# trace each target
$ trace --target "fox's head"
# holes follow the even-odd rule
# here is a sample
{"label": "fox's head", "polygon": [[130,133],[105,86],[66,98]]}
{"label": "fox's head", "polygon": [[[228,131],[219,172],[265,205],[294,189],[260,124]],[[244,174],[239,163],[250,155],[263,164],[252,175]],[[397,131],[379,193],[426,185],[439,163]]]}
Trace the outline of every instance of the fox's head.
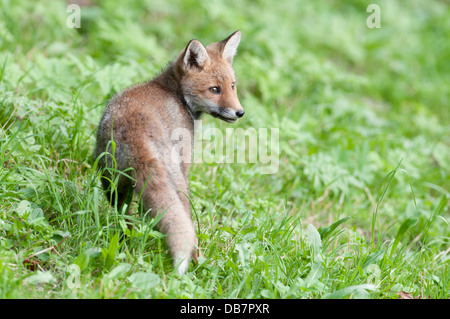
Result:
{"label": "fox's head", "polygon": [[191,40],[187,46],[180,54],[175,63],[176,70],[181,79],[181,85],[184,97],[195,116],[198,116],[204,112],[230,123],[236,121],[245,114],[237,96],[237,91],[235,75],[232,66],[233,59],[240,41],[241,35],[241,31],[236,31],[223,41],[219,42],[213,43],[205,47],[197,40]]}

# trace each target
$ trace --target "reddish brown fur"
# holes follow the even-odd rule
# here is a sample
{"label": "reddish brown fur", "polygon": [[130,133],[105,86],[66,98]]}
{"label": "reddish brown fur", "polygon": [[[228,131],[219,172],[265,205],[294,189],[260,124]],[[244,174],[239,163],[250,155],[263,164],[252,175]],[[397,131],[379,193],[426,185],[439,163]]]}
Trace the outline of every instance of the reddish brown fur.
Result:
{"label": "reddish brown fur", "polygon": [[[113,98],[107,105],[99,126],[95,156],[99,157],[106,150],[109,154],[100,158],[99,165],[103,175],[102,182],[105,190],[111,190],[112,173],[107,169],[113,167],[112,155],[120,172],[130,168],[134,169],[132,175],[135,181],[120,174],[117,189],[117,199],[114,191],[111,197],[117,201],[119,208],[124,203],[129,192],[141,194],[144,207],[155,217],[160,213],[165,213],[158,224],[159,230],[168,235],[167,242],[174,258],[175,265],[182,264],[178,269],[180,274],[186,271],[191,254],[195,253],[196,238],[190,210],[188,175],[193,145],[194,120],[205,112],[228,121],[235,121],[244,114],[236,94],[236,87],[230,87],[235,80],[231,62],[240,38],[240,32],[236,32],[224,41],[212,44],[205,49],[198,41],[194,40],[181,52],[176,61],[152,81],[129,88]],[[176,162],[171,157],[171,152],[176,142],[183,150],[184,161]],[[180,141],[172,141],[172,133],[179,128],[185,129],[191,134]],[[213,94],[209,89],[214,86],[221,86],[221,94]],[[114,155],[110,143],[111,133],[116,144]]]}

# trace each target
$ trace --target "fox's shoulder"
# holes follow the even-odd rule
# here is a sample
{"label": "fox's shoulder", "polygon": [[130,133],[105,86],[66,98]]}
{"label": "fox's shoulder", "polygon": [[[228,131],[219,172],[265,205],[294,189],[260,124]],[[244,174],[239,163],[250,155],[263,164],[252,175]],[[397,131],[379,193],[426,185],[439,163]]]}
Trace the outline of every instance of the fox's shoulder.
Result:
{"label": "fox's shoulder", "polygon": [[101,122],[101,126],[110,126],[114,118],[114,126],[120,125],[138,127],[146,127],[146,129],[155,129],[160,126],[168,129],[172,129],[178,127],[186,127],[191,128],[193,125],[191,118],[187,109],[176,94],[152,80],[139,84],[124,90],[113,97],[108,103]]}
{"label": "fox's shoulder", "polygon": [[177,102],[177,99],[175,95],[163,89],[152,80],[130,87],[114,95],[107,103],[107,108],[111,110],[118,111],[122,109],[126,110],[130,112],[135,109],[139,109],[143,110],[147,108],[159,108],[167,104],[172,104]]}

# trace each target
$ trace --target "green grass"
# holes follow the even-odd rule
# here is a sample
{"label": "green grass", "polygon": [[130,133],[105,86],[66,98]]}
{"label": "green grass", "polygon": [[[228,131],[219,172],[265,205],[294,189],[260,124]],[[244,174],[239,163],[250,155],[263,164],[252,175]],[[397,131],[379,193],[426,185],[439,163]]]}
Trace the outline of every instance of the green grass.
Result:
{"label": "green grass", "polygon": [[[3,1],[0,8],[0,298],[397,298],[397,292],[405,291],[422,298],[449,298],[450,277],[449,270],[450,111],[449,7],[441,1],[380,1],[381,29],[367,29],[367,1],[283,1],[275,6],[271,1],[261,0],[244,5],[239,1],[181,1],[169,4],[164,1],[99,2],[81,9],[81,29],[68,29],[65,1]],[[280,166],[276,174],[259,175],[262,164],[223,164],[205,163],[193,165],[190,177],[192,202],[203,257],[183,277],[174,273],[163,235],[156,231],[155,221],[143,216],[129,216],[110,206],[100,186],[95,160],[92,156],[96,129],[105,102],[117,91],[152,77],[194,37],[206,43],[223,39],[238,28],[244,32],[234,65],[238,79],[239,97],[247,115],[235,126],[205,116],[203,127],[280,128]]]}

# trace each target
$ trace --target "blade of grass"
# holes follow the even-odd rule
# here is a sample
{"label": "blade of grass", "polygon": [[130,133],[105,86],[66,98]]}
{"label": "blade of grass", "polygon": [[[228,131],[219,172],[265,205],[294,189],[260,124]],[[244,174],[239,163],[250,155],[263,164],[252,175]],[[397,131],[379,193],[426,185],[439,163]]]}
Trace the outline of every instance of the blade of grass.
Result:
{"label": "blade of grass", "polygon": [[391,258],[396,249],[396,248],[401,240],[408,229],[417,224],[417,219],[408,218],[402,223],[397,233],[393,244],[392,245],[389,257]]}

